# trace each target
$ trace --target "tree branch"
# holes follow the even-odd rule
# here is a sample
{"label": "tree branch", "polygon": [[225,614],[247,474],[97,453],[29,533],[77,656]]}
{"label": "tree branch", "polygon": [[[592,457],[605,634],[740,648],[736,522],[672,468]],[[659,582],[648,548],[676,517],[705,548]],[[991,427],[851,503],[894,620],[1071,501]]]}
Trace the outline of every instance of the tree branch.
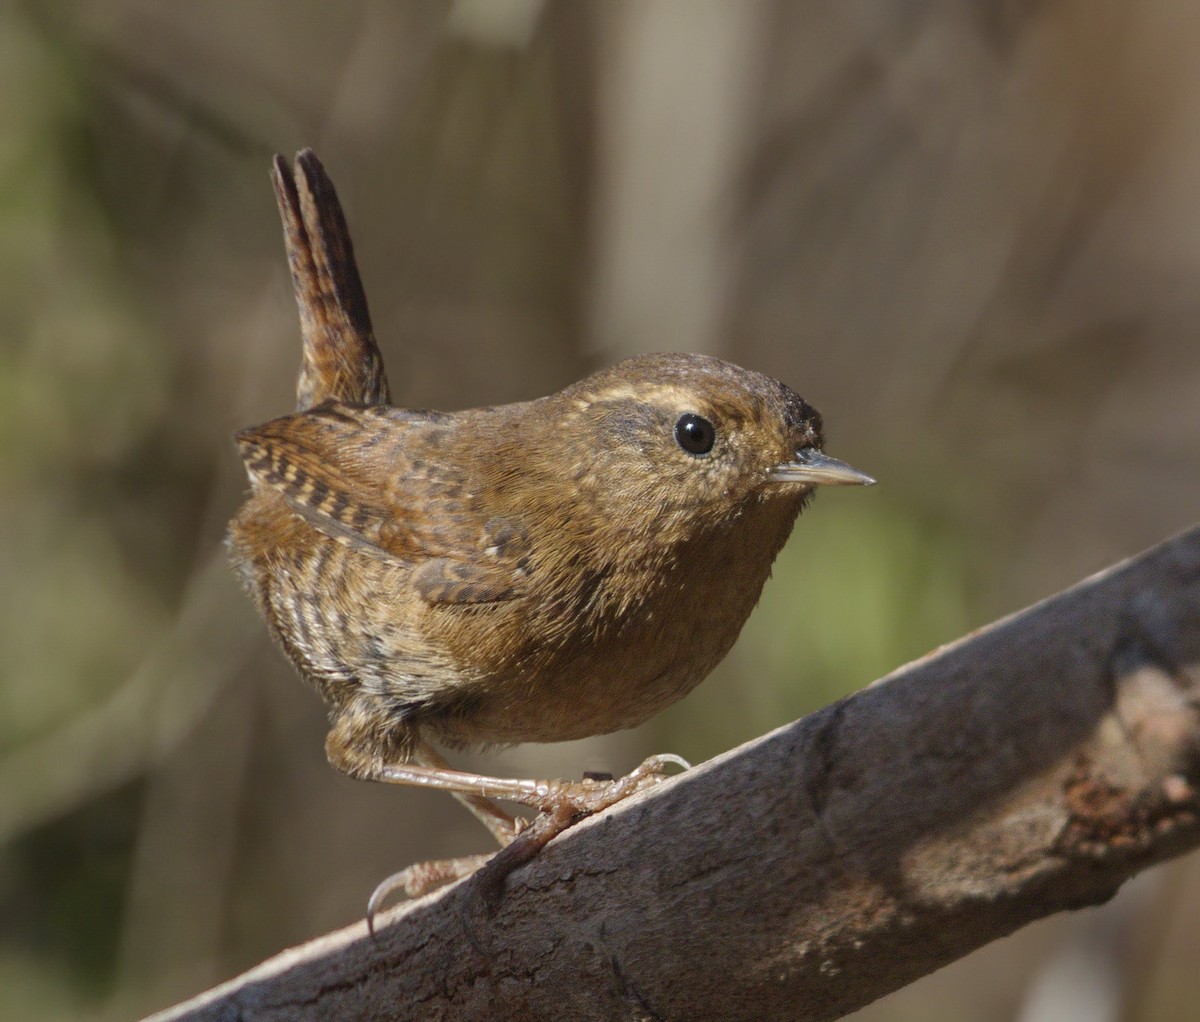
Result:
{"label": "tree branch", "polygon": [[708,763],[572,829],[510,878],[504,901],[490,918],[468,881],[387,915],[374,941],[361,923],[284,953],[232,982],[155,1017],[155,1022],[290,1019],[835,1019],[1039,917],[1104,901],[1137,871],[1200,844],[1200,527],[899,671],[880,683]]}

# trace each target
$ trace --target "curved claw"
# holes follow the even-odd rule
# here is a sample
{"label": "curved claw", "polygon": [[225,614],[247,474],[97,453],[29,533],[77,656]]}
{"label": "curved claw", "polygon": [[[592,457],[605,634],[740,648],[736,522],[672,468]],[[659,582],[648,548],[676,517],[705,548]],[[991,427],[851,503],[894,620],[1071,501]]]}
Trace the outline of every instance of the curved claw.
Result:
{"label": "curved claw", "polygon": [[392,895],[402,891],[404,898],[416,898],[473,873],[491,858],[494,852],[478,855],[420,863],[410,866],[391,875],[378,884],[368,899],[366,918],[369,935],[375,936],[375,918]]}
{"label": "curved claw", "polygon": [[677,766],[683,771],[689,770],[692,766],[689,761],[680,756],[675,754],[668,753],[653,756],[644,763],[643,766],[653,763],[660,766],[673,765]]}
{"label": "curved claw", "polygon": [[388,877],[378,884],[368,899],[366,914],[366,919],[369,935],[373,938],[375,934],[374,920],[389,895],[398,889],[406,887],[404,875],[410,871],[406,869]]}
{"label": "curved claw", "polygon": [[673,754],[659,754],[650,757],[627,775],[615,783],[618,789],[624,788],[628,795],[641,790],[647,783],[656,784],[668,778],[667,767],[678,767],[682,772],[691,769],[691,764],[680,756]]}

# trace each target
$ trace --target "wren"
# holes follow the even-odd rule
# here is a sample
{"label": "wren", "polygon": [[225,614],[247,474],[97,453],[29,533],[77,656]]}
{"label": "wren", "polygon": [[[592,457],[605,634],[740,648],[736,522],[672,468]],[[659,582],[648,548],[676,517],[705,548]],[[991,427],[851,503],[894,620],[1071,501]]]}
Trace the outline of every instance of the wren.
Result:
{"label": "wren", "polygon": [[[325,748],[333,766],[357,778],[448,790],[469,805],[501,842],[508,870],[573,822],[659,780],[677,757],[656,756],[620,780],[543,781],[491,778],[450,769],[435,748],[490,747],[581,738],[636,726],[690,692],[726,655],[758,599],[776,556],[817,485],[871,484],[872,478],[823,453],[822,416],[786,385],[759,373],[697,354],[654,354],[627,359],[539,400],[448,413],[394,408],[340,204],[319,160],[305,149],[292,169],[278,156],[272,169],[304,335],[296,412],[236,435],[252,490],[228,531],[232,559],[279,645],[327,704],[331,725]],[[418,877],[411,869],[382,884],[371,904],[399,885],[410,891],[463,871],[436,863]],[[523,803],[541,815],[525,830],[491,799]]]}

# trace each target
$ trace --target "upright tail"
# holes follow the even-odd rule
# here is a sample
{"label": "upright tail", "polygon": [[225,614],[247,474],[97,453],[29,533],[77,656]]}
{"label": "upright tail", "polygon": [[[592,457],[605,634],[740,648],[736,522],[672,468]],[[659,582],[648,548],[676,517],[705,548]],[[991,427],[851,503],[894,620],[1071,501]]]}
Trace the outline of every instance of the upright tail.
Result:
{"label": "upright tail", "polygon": [[301,323],[303,339],[302,363],[297,383],[297,409],[303,411],[331,399],[349,404],[374,405],[391,403],[382,357],[374,338],[365,294],[357,269],[347,224],[332,182],[311,148],[297,154],[294,173],[281,156],[274,157],[272,173]]}

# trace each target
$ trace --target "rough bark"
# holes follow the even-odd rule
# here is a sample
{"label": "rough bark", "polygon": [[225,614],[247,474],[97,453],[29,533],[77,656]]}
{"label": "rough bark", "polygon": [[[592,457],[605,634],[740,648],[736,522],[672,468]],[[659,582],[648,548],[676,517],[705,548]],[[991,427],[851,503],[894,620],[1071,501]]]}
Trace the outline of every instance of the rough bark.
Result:
{"label": "rough bark", "polygon": [[1200,529],[1196,529],[917,662],[848,698],[720,757],[569,831],[513,876],[497,913],[488,916],[469,881],[386,915],[375,940],[360,923],[292,950],[154,1020],[441,1019],[835,1019],[1039,917],[1104,901],[1137,871],[1200,844]]}

